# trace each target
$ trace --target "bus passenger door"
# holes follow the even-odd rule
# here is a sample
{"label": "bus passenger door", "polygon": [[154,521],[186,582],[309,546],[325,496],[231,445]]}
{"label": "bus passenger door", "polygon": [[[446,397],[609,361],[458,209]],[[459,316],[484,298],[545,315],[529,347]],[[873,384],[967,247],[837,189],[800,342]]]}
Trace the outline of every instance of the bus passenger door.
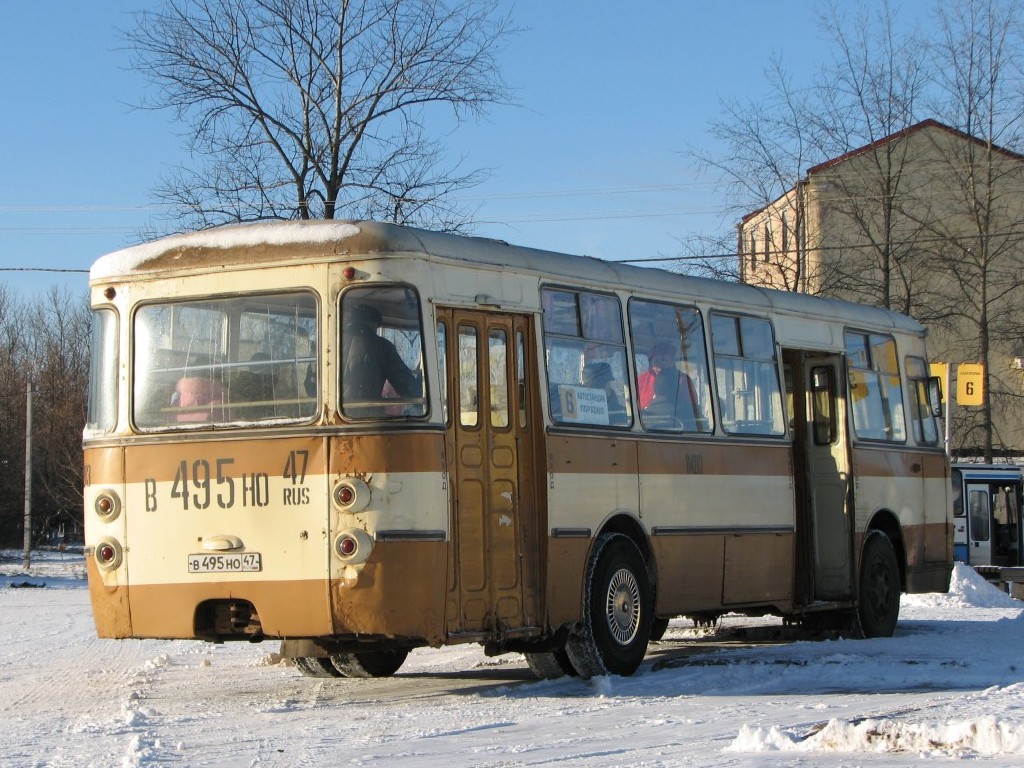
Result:
{"label": "bus passenger door", "polygon": [[813,599],[822,601],[843,600],[852,597],[851,537],[853,525],[850,505],[849,446],[844,400],[840,395],[844,378],[843,359],[838,356],[805,357],[804,377],[808,416],[805,433],[798,438],[805,440],[807,499],[810,507],[811,561],[813,569]]}
{"label": "bus passenger door", "polygon": [[448,635],[496,637],[541,624],[540,580],[541,546],[538,494],[542,492],[536,468],[538,430],[535,360],[530,317],[444,308],[438,310],[439,325],[445,326],[447,371],[448,429],[447,448],[452,504],[452,538],[446,623]]}
{"label": "bus passenger door", "polygon": [[992,516],[990,486],[986,483],[967,483],[965,506],[968,529],[968,541],[969,561],[971,565],[989,565],[993,564],[992,553]]}

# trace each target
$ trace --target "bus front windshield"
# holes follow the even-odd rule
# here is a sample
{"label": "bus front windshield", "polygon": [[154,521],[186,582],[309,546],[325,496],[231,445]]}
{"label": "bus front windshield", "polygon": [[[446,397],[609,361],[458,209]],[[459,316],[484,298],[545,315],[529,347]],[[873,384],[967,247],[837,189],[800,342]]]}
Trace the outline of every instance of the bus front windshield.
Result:
{"label": "bus front windshield", "polygon": [[135,425],[146,429],[275,421],[309,421],[317,414],[318,386],[317,301],[311,293],[298,292],[281,294],[209,299],[145,305],[138,310],[134,319],[133,410]]}

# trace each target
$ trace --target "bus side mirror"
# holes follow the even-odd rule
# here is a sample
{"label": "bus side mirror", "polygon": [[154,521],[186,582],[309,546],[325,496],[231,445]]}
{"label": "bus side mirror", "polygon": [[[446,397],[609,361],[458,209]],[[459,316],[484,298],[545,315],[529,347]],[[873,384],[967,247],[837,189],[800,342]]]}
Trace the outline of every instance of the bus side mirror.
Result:
{"label": "bus side mirror", "polygon": [[927,389],[929,405],[931,413],[934,417],[939,417],[943,416],[943,404],[941,380],[937,377],[932,377],[927,380]]}

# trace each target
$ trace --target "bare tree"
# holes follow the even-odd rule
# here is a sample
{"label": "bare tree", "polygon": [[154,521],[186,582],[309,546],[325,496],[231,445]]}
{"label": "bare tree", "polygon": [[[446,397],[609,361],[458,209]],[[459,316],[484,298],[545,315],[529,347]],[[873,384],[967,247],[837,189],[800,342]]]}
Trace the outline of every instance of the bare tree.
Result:
{"label": "bare tree", "polygon": [[1021,374],[1007,363],[1024,352],[1020,340],[1024,334],[1024,320],[1020,315],[1024,294],[1024,232],[1020,223],[1024,214],[1024,155],[1017,154],[1024,146],[1024,93],[1020,86],[1024,65],[1024,32],[1021,25],[1021,5],[1015,0],[963,0],[937,8],[941,34],[931,47],[937,88],[933,108],[945,122],[962,130],[969,140],[944,143],[935,154],[943,160],[932,168],[935,179],[930,207],[920,219],[931,243],[930,266],[953,290],[947,291],[947,313],[955,318],[956,336],[945,341],[951,356],[962,361],[981,362],[985,368],[985,398],[980,410],[961,409],[957,429],[961,450],[992,460],[998,451],[1019,442],[1021,436],[1005,434],[1004,424],[1019,422],[1024,414]]}
{"label": "bare tree", "polygon": [[[776,223],[774,232],[741,232],[738,251],[758,274],[759,280],[778,288],[849,296],[908,311],[915,307],[915,255],[910,245],[916,225],[898,210],[907,148],[895,143],[852,163],[821,170],[828,193],[829,215],[843,218],[847,242],[828,246],[849,248],[849,256],[842,259],[823,258],[817,232],[805,229],[809,189],[803,184],[809,169],[905,129],[915,122],[915,110],[926,82],[920,44],[911,33],[901,32],[895,12],[887,3],[849,15],[844,5],[832,4],[824,12],[819,23],[835,54],[810,83],[794,83],[776,56],[768,71],[768,94],[762,101],[742,106],[728,105],[725,117],[712,123],[710,134],[727,149],[719,154],[691,152],[702,164],[718,170],[737,212],[747,213],[778,207],[794,214]],[[780,244],[796,243],[795,256]]]}
{"label": "bare tree", "polygon": [[20,545],[23,539],[26,403],[27,382],[33,383],[32,477],[33,543],[37,543],[63,527],[71,533],[81,532],[83,472],[81,441],[85,418],[90,342],[91,316],[87,300],[55,288],[42,297],[18,299],[0,284],[0,546]]}
{"label": "bare tree", "polygon": [[87,300],[73,297],[65,290],[55,288],[25,312],[27,358],[25,368],[31,371],[34,391],[33,424],[33,503],[36,532],[43,537],[55,532],[66,524],[72,529],[82,521],[83,479],[81,437],[86,418],[91,332],[91,313]]}
{"label": "bare tree", "polygon": [[440,125],[478,115],[509,97],[498,71],[496,55],[512,30],[507,16],[498,16],[496,0],[167,0],[159,11],[138,13],[136,27],[125,35],[136,53],[135,64],[159,90],[149,106],[173,109],[191,128],[191,151],[199,167],[177,169],[158,192],[190,226],[203,227],[231,221],[379,216],[400,222],[459,228],[468,217],[450,201],[451,193],[478,182],[480,172],[458,172],[459,162],[444,168],[441,144],[427,137],[426,124]]}
{"label": "bare tree", "polygon": [[[816,79],[801,85],[781,76],[781,63],[774,61],[768,95],[758,104],[728,111],[725,119],[712,124],[711,133],[727,147],[719,155],[699,158],[719,171],[747,216],[741,225],[740,264],[761,282],[785,289],[818,292],[871,303],[912,314],[929,325],[936,359],[983,362],[986,370],[986,401],[979,410],[962,409],[954,426],[954,449],[991,460],[1001,449],[1024,446],[1024,398],[1021,372],[1011,369],[1007,361],[1024,356],[1024,325],[1019,310],[1024,294],[1024,198],[1024,91],[1020,87],[1024,66],[1024,36],[1020,0],[957,0],[936,3],[930,34],[903,26],[890,6],[863,4],[852,14],[836,4],[821,19],[835,55]],[[774,207],[792,214],[781,237],[796,235],[799,247],[795,258],[771,240]],[[806,214],[816,231],[801,230]],[[919,131],[933,117],[937,130]]]}
{"label": "bare tree", "polygon": [[827,274],[821,275],[821,291],[832,294],[848,294],[884,307],[910,313],[927,303],[918,293],[923,264],[913,244],[920,226],[903,212],[901,204],[909,191],[907,168],[913,161],[911,143],[892,139],[917,122],[916,111],[927,81],[922,49],[916,35],[900,32],[895,11],[887,4],[848,15],[844,7],[832,5],[822,20],[836,51],[836,58],[816,87],[820,109],[811,118],[819,123],[817,134],[825,140],[820,148],[827,158],[839,157],[863,145],[875,148],[828,173],[828,181],[839,189],[828,200],[838,216],[845,218],[848,226],[842,228],[849,242],[831,242],[830,247],[849,247],[848,257],[828,260]]}
{"label": "bare tree", "polygon": [[21,527],[24,505],[24,464],[25,394],[28,372],[24,370],[25,349],[24,310],[6,286],[0,286],[0,545],[13,546],[22,541]]}

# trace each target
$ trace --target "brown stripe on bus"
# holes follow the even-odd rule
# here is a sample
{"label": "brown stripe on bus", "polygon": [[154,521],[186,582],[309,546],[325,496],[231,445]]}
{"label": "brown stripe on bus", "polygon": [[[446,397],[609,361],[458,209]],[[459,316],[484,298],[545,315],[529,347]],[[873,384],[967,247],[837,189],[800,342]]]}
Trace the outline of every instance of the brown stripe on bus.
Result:
{"label": "brown stripe on bus", "polygon": [[553,473],[608,474],[638,474],[776,476],[789,476],[792,471],[792,449],[789,443],[737,445],[731,443],[702,441],[681,441],[596,437],[572,437],[559,435],[548,439],[548,470]]}
{"label": "brown stripe on bus", "polygon": [[942,479],[950,477],[942,452],[923,452],[921,448],[906,447],[902,449],[891,445],[871,446],[860,444],[853,447],[853,461],[856,474],[863,477],[922,477],[932,479]]}

